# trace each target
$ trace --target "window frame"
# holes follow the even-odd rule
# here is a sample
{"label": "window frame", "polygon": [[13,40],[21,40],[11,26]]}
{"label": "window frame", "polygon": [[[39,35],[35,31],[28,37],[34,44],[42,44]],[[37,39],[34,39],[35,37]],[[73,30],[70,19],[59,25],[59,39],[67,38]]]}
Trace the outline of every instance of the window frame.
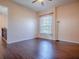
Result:
{"label": "window frame", "polygon": [[[45,14],[47,15],[40,16],[40,19],[39,28],[40,26],[39,30],[40,34],[51,35],[52,35],[52,27],[53,19],[53,15],[51,14]],[[42,17],[46,17],[47,16],[48,17],[49,15],[52,19],[51,20],[50,28],[51,27],[50,29],[50,33],[45,33],[43,32],[42,34],[41,29],[42,25],[41,24],[41,19]]]}

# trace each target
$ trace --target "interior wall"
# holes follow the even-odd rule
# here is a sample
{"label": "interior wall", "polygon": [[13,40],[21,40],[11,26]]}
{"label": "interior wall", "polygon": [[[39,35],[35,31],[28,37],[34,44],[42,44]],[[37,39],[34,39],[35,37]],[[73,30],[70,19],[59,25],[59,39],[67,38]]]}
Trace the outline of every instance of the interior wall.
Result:
{"label": "interior wall", "polygon": [[[52,15],[54,19],[53,22],[54,20],[53,27],[52,34],[53,32],[52,40],[58,40],[70,42],[77,43],[79,43],[79,2],[74,2],[74,3],[62,5],[51,9],[51,10],[39,12],[38,14],[41,15],[47,14],[51,12],[55,13]],[[42,38],[46,38],[48,39],[51,37],[47,35],[45,35],[38,33],[39,35],[38,36]],[[38,20],[38,22],[39,22],[39,21]]]}
{"label": "interior wall", "polygon": [[8,7],[9,11],[9,15],[8,19],[9,17],[8,24],[8,43],[18,42],[21,41],[35,38],[36,34],[36,21],[37,15],[36,17],[36,12],[35,12],[28,8],[26,8],[20,5],[10,1],[6,0],[2,0],[1,2],[0,0],[0,4],[5,6]]}
{"label": "interior wall", "polygon": [[70,42],[79,43],[79,2],[75,3],[70,4],[57,7],[57,20],[60,21],[59,26],[58,35],[58,39],[62,41],[66,41]]}

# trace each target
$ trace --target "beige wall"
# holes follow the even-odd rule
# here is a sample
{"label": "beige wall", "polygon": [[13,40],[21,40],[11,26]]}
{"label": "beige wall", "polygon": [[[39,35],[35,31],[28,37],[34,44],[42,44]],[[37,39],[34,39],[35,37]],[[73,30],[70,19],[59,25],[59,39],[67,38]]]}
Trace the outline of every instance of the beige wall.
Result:
{"label": "beige wall", "polygon": [[[79,2],[76,2],[74,3],[62,5],[54,8],[51,9],[53,10],[44,11],[39,13],[39,15],[47,14],[51,12],[55,13],[52,15],[54,19],[52,20],[54,21],[53,26],[52,28],[55,29],[51,32],[53,33],[52,40],[57,40],[66,41],[70,42],[79,43]],[[51,36],[39,34],[39,36],[45,38],[49,39],[50,37]]]}
{"label": "beige wall", "polygon": [[9,16],[0,14],[0,28],[6,27],[7,29],[8,27],[8,17]]}
{"label": "beige wall", "polygon": [[58,38],[59,40],[72,42],[79,43],[79,2],[70,4],[66,5],[60,6],[57,8],[57,20],[60,21],[59,25]]}
{"label": "beige wall", "polygon": [[31,39],[35,38],[36,34],[36,13],[30,9],[28,8],[26,8],[18,4],[14,3],[10,1],[7,1],[5,0],[6,1],[2,0],[2,1],[0,0],[0,4],[5,6],[8,7],[9,13],[8,26],[8,43],[11,43],[20,41],[24,40]]}

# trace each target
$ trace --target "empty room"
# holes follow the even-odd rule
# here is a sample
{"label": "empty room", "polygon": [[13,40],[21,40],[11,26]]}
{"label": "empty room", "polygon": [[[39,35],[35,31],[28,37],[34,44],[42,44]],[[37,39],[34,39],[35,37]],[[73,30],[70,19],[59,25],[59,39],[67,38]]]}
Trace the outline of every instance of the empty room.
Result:
{"label": "empty room", "polygon": [[0,0],[0,59],[79,59],[79,0]]}

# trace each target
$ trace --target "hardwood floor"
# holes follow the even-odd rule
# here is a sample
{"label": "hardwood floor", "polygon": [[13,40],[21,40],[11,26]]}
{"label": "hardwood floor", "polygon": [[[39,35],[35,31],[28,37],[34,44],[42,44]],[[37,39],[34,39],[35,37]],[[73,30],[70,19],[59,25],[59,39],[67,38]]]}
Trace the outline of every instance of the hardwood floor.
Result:
{"label": "hardwood floor", "polygon": [[79,44],[76,44],[64,42],[56,42],[51,40],[39,39],[31,39],[33,40],[28,40],[16,43],[8,45],[7,50],[6,56],[5,59],[79,59]]}
{"label": "hardwood floor", "polygon": [[4,59],[4,56],[6,52],[6,44],[4,43],[7,43],[3,41],[1,37],[0,38],[0,59]]}

